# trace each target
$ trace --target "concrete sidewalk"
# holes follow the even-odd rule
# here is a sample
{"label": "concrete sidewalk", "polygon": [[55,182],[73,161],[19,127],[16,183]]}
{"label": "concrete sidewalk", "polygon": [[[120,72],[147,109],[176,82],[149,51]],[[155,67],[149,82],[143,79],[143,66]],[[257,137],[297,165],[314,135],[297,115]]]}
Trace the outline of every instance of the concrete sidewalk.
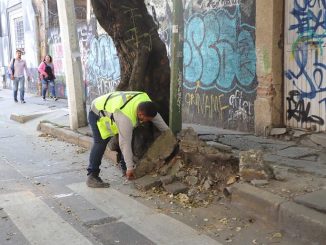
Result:
{"label": "concrete sidewalk", "polygon": [[[234,155],[238,157],[240,152],[251,149],[262,150],[264,154],[264,159],[276,170],[277,178],[262,186],[256,186],[246,183],[237,183],[231,187],[232,195],[232,204],[243,209],[258,218],[274,224],[286,232],[304,240],[309,244],[323,244],[326,239],[326,145],[325,134],[300,134],[300,141],[313,138],[319,140],[310,146],[298,145],[297,141],[283,141],[272,138],[255,137],[254,135],[208,127],[184,124],[183,128],[192,126],[203,140],[216,142],[231,147]],[[43,102],[40,97],[28,95],[26,99],[27,104],[15,104],[11,98],[11,90],[0,90],[0,102],[8,104],[8,114],[11,118],[28,126],[29,120],[40,122],[38,129],[47,134],[52,135],[60,139],[89,149],[92,141],[90,129],[86,127],[73,131],[69,129],[69,118],[66,100]],[[105,155],[114,161],[115,153],[107,150]]]}

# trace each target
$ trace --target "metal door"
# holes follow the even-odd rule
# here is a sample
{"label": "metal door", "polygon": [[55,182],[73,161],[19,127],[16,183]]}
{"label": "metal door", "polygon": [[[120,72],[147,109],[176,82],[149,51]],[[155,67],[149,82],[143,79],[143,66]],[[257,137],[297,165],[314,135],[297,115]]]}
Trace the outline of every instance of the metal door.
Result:
{"label": "metal door", "polygon": [[318,131],[326,131],[326,0],[285,0],[285,34],[284,65],[285,77],[284,82],[285,86],[284,90],[285,104],[285,115],[286,125],[295,128],[315,129]]}

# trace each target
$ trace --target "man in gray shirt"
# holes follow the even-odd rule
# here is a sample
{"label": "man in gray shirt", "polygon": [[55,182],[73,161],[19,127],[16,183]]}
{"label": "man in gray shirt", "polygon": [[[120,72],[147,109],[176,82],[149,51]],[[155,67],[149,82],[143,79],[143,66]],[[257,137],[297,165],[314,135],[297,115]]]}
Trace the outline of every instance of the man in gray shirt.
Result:
{"label": "man in gray shirt", "polygon": [[17,97],[18,87],[19,85],[20,95],[20,99],[21,103],[26,103],[24,99],[24,88],[25,82],[24,69],[28,78],[28,82],[30,79],[30,74],[27,68],[26,61],[21,58],[22,54],[22,51],[17,49],[16,52],[16,58],[12,59],[8,67],[8,71],[10,75],[10,78],[13,82],[13,86],[14,100],[16,103],[18,102]]}
{"label": "man in gray shirt", "polygon": [[132,140],[133,130],[138,124],[138,123],[151,121],[161,133],[162,132],[170,129],[157,111],[156,107],[145,92],[131,91],[116,91],[96,98],[92,103],[88,118],[91,129],[92,129],[94,142],[90,152],[89,165],[87,169],[88,173],[88,176],[86,184],[90,187],[97,188],[102,188],[109,187],[109,183],[104,183],[100,177],[99,177],[101,161],[105,150],[108,143],[114,135],[119,135],[119,144],[126,166],[126,177],[130,179],[134,178],[134,168],[136,167],[133,160],[133,154],[131,144]]}

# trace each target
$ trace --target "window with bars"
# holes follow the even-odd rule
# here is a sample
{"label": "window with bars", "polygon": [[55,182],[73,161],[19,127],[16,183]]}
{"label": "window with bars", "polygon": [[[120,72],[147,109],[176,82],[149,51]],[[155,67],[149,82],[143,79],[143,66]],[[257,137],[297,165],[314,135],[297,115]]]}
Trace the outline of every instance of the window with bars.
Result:
{"label": "window with bars", "polygon": [[15,39],[16,44],[16,48],[19,49],[24,50],[24,33],[23,18],[21,17],[17,18],[15,18],[14,21],[15,33],[16,41]]}

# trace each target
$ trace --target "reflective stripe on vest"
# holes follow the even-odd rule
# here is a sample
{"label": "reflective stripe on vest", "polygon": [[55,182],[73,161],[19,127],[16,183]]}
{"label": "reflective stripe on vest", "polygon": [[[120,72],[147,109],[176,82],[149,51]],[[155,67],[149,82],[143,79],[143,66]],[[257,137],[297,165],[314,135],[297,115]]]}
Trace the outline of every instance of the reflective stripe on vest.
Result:
{"label": "reflective stripe on vest", "polygon": [[[129,118],[131,122],[133,127],[135,127],[137,120],[137,108],[140,102],[151,101],[147,94],[143,92],[134,91],[122,92],[114,92],[101,96],[97,98],[92,102],[91,109],[93,112],[100,116],[100,118],[97,123],[98,128],[100,132],[102,139],[105,139],[112,136],[118,134],[118,129],[116,124],[113,118],[113,113],[120,111]],[[106,101],[109,95],[110,97],[106,104],[104,109],[105,100]],[[103,112],[104,116],[100,113]]]}

